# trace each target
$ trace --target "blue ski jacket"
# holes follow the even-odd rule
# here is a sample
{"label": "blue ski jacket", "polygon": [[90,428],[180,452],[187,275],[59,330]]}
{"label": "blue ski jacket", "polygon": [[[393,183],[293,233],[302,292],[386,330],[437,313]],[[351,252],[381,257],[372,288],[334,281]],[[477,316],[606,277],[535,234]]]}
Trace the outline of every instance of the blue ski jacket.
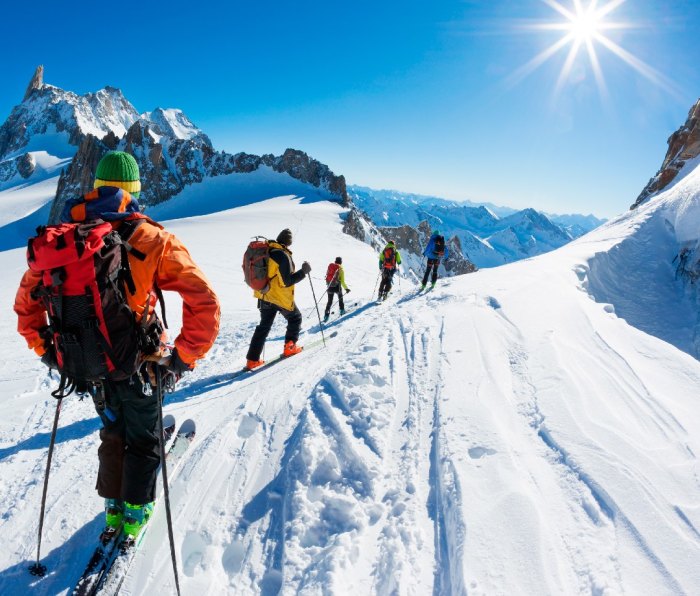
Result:
{"label": "blue ski jacket", "polygon": [[446,259],[449,254],[449,250],[447,246],[447,242],[445,242],[444,253],[443,255],[439,255],[435,253],[435,242],[438,235],[434,233],[430,238],[428,244],[423,252],[423,256],[427,257],[430,259]]}

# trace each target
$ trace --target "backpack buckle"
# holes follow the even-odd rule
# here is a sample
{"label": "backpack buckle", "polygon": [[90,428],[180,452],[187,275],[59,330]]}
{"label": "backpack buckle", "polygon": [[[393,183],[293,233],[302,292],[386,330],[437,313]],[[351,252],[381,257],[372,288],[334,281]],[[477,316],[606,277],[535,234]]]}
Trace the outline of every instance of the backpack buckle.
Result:
{"label": "backpack buckle", "polygon": [[63,268],[59,268],[51,270],[51,284],[54,286],[58,286],[62,285],[65,280],[65,273]]}

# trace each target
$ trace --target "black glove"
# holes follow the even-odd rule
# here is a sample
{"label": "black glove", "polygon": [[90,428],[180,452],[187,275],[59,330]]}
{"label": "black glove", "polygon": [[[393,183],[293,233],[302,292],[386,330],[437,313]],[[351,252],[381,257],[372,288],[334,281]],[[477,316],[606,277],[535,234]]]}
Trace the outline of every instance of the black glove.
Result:
{"label": "black glove", "polygon": [[311,267],[309,263],[305,261],[305,262],[302,263],[301,270],[305,273],[303,274],[308,275],[310,273],[311,269]]}
{"label": "black glove", "polygon": [[349,294],[351,290],[348,288],[346,288],[345,291],[346,295],[348,292]]}
{"label": "black glove", "polygon": [[49,345],[46,349],[45,353],[41,357],[41,362],[45,365],[50,369],[54,369],[58,370],[58,364],[55,350],[53,346]]}
{"label": "black glove", "polygon": [[178,380],[182,375],[184,373],[192,370],[191,366],[184,362],[180,357],[178,353],[177,348],[174,348],[172,352],[168,363],[166,368],[175,375]]}

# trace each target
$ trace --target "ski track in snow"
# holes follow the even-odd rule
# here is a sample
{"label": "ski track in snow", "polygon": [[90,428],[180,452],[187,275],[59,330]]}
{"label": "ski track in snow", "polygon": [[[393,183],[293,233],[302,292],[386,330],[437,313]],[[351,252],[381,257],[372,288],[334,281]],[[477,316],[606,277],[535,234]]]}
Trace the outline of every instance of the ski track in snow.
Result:
{"label": "ski track in snow", "polygon": [[[181,422],[190,417],[197,421],[197,438],[170,482],[178,561],[184,594],[600,594],[693,594],[700,585],[700,519],[697,422],[685,397],[700,381],[700,369],[690,357],[631,327],[586,294],[586,269],[556,268],[542,260],[553,272],[550,286],[535,289],[527,264],[442,282],[434,291],[420,293],[399,283],[385,304],[365,304],[330,322],[338,336],[258,373],[230,378],[243,361],[256,320],[247,291],[244,315],[224,313],[219,339],[206,360],[166,399],[165,410]],[[42,556],[50,575],[38,581],[25,571],[35,555],[36,519],[55,401],[45,396],[56,383],[25,354],[11,362],[18,343],[0,344],[3,362],[0,386],[7,395],[0,428],[1,528],[11,538],[0,569],[0,593],[66,594],[82,570],[102,522],[102,502],[93,492],[99,424],[88,403],[69,398],[64,402],[49,489]],[[120,594],[167,594],[174,590],[163,508],[159,507]],[[285,326],[276,320],[266,348],[268,359],[280,350]],[[353,280],[353,291],[371,293],[377,269],[369,269]],[[548,313],[547,319],[535,318],[525,297],[534,292]],[[306,317],[301,344],[317,340],[315,319]],[[300,298],[304,314],[315,316],[309,296]],[[14,333],[14,321],[1,320],[0,333]],[[257,206],[235,210],[244,220]],[[296,206],[302,214],[326,206]],[[222,299],[230,299],[231,288],[222,283]],[[375,256],[360,244],[363,259]],[[499,275],[512,277],[508,290]]]}

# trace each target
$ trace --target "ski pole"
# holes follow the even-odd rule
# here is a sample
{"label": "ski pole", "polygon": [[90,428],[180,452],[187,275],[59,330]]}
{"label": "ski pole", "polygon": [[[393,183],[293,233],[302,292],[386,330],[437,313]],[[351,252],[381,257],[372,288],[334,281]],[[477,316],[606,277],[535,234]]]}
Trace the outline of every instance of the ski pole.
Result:
{"label": "ski pole", "polygon": [[[327,293],[328,292],[328,288],[327,288],[315,304],[315,308],[318,309],[318,305],[323,298]],[[314,307],[312,307],[309,312],[306,316],[308,317],[309,316],[313,313]],[[310,278],[309,278],[310,280],[312,279]]]}
{"label": "ski pole", "polygon": [[[321,321],[320,312],[318,308],[318,302],[316,302],[316,311],[318,316],[319,324],[323,342],[324,348],[326,345],[325,338],[323,330],[323,325]],[[310,277],[309,276],[309,280],[314,301],[316,301],[314,288]]]}
{"label": "ski pole", "polygon": [[159,438],[162,476],[168,533],[175,584],[177,595],[180,596],[180,589],[172,522],[166,461],[165,444],[163,437],[163,412],[162,408],[163,394],[162,372],[161,366],[155,366],[156,372],[156,378],[159,428],[158,431]]}
{"label": "ski pole", "polygon": [[37,559],[36,563],[30,566],[29,570],[32,575],[43,577],[47,571],[46,566],[40,563],[40,552],[41,546],[43,525],[45,513],[45,508],[49,477],[51,464],[58,424],[62,401],[62,396],[57,401],[53,425],[48,452],[41,505],[38,533],[37,555]]}
{"label": "ski pole", "polygon": [[371,298],[371,300],[374,300],[374,296],[377,288],[378,282],[379,284],[379,279],[382,274],[381,270],[377,277],[375,284],[375,285]]}

